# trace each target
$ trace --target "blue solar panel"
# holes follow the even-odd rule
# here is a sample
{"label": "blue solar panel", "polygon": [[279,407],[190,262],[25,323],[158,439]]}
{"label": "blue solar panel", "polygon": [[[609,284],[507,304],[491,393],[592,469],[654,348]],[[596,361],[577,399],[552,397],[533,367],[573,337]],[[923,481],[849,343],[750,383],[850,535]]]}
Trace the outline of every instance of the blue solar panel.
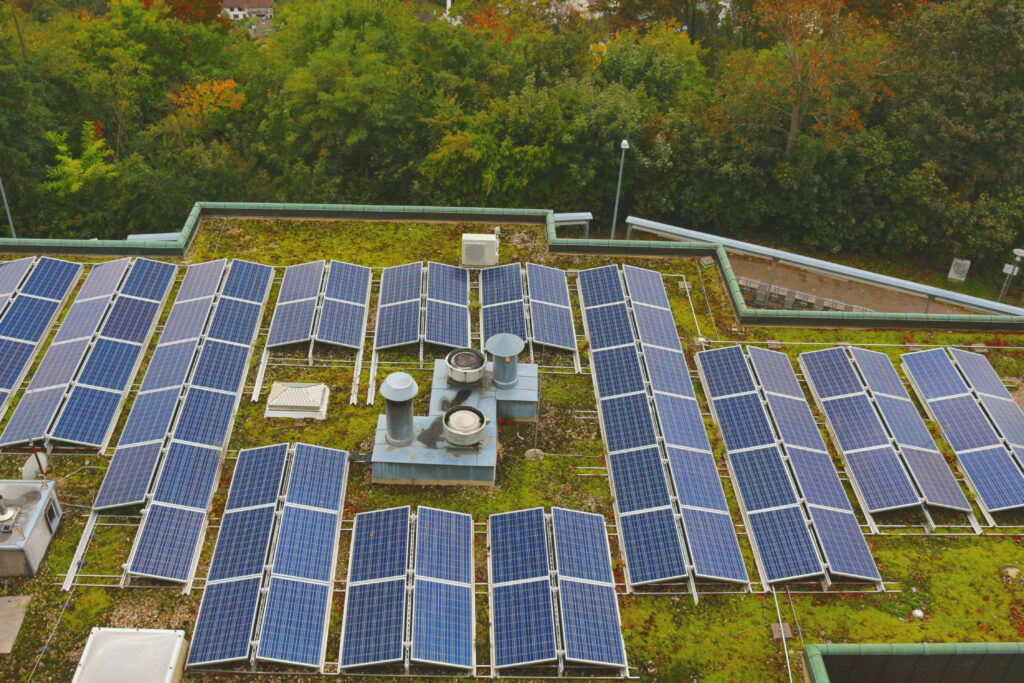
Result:
{"label": "blue solar panel", "polygon": [[104,298],[82,301],[80,295],[70,308],[53,339],[53,345],[71,340],[91,337],[97,329],[109,303],[108,299]]}
{"label": "blue solar panel", "polygon": [[472,568],[473,552],[473,521],[470,515],[420,506],[417,511],[416,552],[415,566],[416,576],[469,584],[473,582]]}
{"label": "blue solar panel", "polygon": [[287,442],[270,446],[241,450],[238,456],[225,510],[230,511],[235,509],[258,505],[266,505],[276,503],[279,494],[288,448]]}
{"label": "blue solar panel", "polygon": [[157,347],[151,359],[141,386],[140,391],[147,391],[172,387],[180,387],[185,381],[191,366],[197,344],[195,340],[170,344],[163,344]]}
{"label": "blue solar panel", "polygon": [[609,265],[578,272],[578,283],[584,304],[587,308],[625,300],[624,292],[620,280],[618,268],[613,265]]}
{"label": "blue solar panel", "polygon": [[1020,445],[1024,444],[1024,414],[1013,399],[994,398],[987,395],[981,395],[981,403],[995,424],[1000,434],[1011,444]]}
{"label": "blue solar panel", "polygon": [[880,581],[880,575],[856,518],[852,512],[843,512],[810,505],[809,512],[822,547],[824,557],[831,573],[851,577]]}
{"label": "blue solar panel", "polygon": [[669,445],[692,448],[700,450],[709,448],[709,442],[698,404],[695,399],[677,397],[665,394],[655,393],[654,398],[658,417],[665,443]]}
{"label": "blue solar panel", "polygon": [[949,350],[954,360],[966,377],[969,384],[979,393],[1007,399],[1011,397],[1002,380],[985,357],[978,354],[950,347]]}
{"label": "blue solar panel", "polygon": [[1002,447],[995,447],[958,455],[961,464],[988,510],[997,511],[1024,506],[1024,476]]}
{"label": "blue solar panel", "polygon": [[273,272],[272,268],[268,266],[235,259],[231,263],[227,278],[221,291],[222,296],[260,303],[265,300]]}
{"label": "blue solar panel", "polygon": [[52,431],[52,437],[57,440],[87,445],[100,446],[104,444],[122,401],[122,393],[101,390],[79,385],[74,388],[66,402]]}
{"label": "blue solar panel", "polygon": [[249,654],[251,637],[260,595],[260,578],[251,578],[245,580],[206,585],[195,627],[188,650],[188,665],[193,666],[246,659]]}
{"label": "blue solar panel", "polygon": [[162,301],[176,273],[176,266],[166,263],[143,258],[137,258],[134,263],[121,289],[121,294],[156,301]]}
{"label": "blue solar panel", "polygon": [[970,396],[962,396],[945,400],[930,402],[931,411],[955,451],[964,451],[999,444],[999,439],[991,425],[974,398]]}
{"label": "blue solar panel", "polygon": [[905,446],[901,448],[903,456],[928,503],[945,507],[966,511],[970,511],[970,506],[952,473],[943,455],[935,450],[921,450]]}
{"label": "blue solar panel", "polygon": [[850,352],[867,385],[875,395],[882,394],[898,397],[909,397],[890,359],[886,354],[851,346]]}
{"label": "blue solar panel", "polygon": [[556,659],[554,624],[550,581],[546,578],[533,581],[500,586],[492,588],[492,616],[495,660],[494,667],[499,668],[551,661]]}
{"label": "blue solar panel", "polygon": [[137,395],[119,439],[120,446],[157,440],[163,441],[169,430],[179,398],[179,388],[173,388]]}
{"label": "blue solar panel", "polygon": [[770,411],[777,427],[780,437],[787,446],[795,446],[818,450],[826,450],[825,444],[809,406],[803,398],[798,399],[788,398],[771,394],[766,395]]}
{"label": "blue solar panel", "polygon": [[603,398],[644,391],[644,379],[635,347],[631,346],[625,346],[592,352],[592,364],[594,372],[594,380],[599,397]]}
{"label": "blue solar panel", "polygon": [[765,391],[777,393],[798,398],[803,400],[803,393],[788,357],[782,353],[764,349],[754,346],[748,346],[747,349],[753,369]]}
{"label": "blue solar panel", "polygon": [[292,580],[274,576],[271,580],[263,621],[257,656],[260,659],[313,667],[322,665],[326,620],[328,616],[332,588],[328,585]]}
{"label": "blue solar panel", "polygon": [[335,561],[338,517],[336,513],[286,505],[279,532],[273,568],[273,574],[324,582],[330,581]]}
{"label": "blue solar panel", "polygon": [[63,299],[80,274],[82,266],[79,264],[47,257],[41,257],[21,288],[21,293],[59,301]]}
{"label": "blue solar panel", "polygon": [[527,338],[526,330],[525,309],[522,301],[489,306],[482,309],[482,333],[485,341],[498,334],[512,334],[524,340]]}
{"label": "blue solar panel", "polygon": [[546,304],[536,301],[531,301],[531,310],[533,337],[535,342],[546,345],[569,350],[576,350],[576,337],[570,308]]}
{"label": "blue solar panel", "polygon": [[24,394],[0,437],[0,444],[7,445],[43,438],[63,398],[65,391],[65,387],[61,386],[50,389],[28,392]]}
{"label": "blue solar panel", "polygon": [[567,660],[606,665],[625,665],[625,654],[614,587],[564,580],[560,582],[561,610]]}
{"label": "blue solar panel", "polygon": [[776,439],[767,418],[759,396],[755,393],[729,397],[715,400],[714,405],[715,411],[727,448],[732,451],[775,443]]}
{"label": "blue solar panel", "polygon": [[13,292],[23,280],[25,275],[34,263],[34,257],[26,257],[16,260],[0,262],[0,293],[5,294],[9,294]]}
{"label": "blue solar panel", "polygon": [[0,336],[23,340],[34,343],[39,341],[50,326],[59,306],[57,302],[29,297],[21,296],[15,298],[0,320]]}
{"label": "blue solar panel", "polygon": [[737,346],[732,346],[697,353],[695,357],[701,370],[705,383],[705,388],[711,398],[756,391],[755,386],[741,348]]}
{"label": "blue solar panel", "polygon": [[181,441],[218,447],[223,446],[233,417],[236,396],[192,387],[187,393],[174,432],[174,438]]}
{"label": "blue solar panel", "polygon": [[403,659],[403,637],[405,620],[406,582],[404,577],[395,580],[349,586],[346,592],[340,660],[341,668],[397,661]]}
{"label": "blue solar panel", "polygon": [[656,271],[638,268],[628,265],[623,265],[623,273],[630,296],[634,303],[640,303],[667,309],[670,308],[662,279],[662,275]]}
{"label": "blue solar panel", "polygon": [[865,394],[861,394],[830,400],[824,403],[824,411],[842,450],[848,451],[888,444],[889,439],[870,401]]}
{"label": "blue solar panel", "polygon": [[36,345],[29,343],[17,342],[0,338],[0,387],[11,390],[20,379],[29,359],[35,351]]}
{"label": "blue solar panel", "polygon": [[560,577],[574,578],[611,584],[614,580],[612,573],[605,520],[602,515],[552,507],[552,522],[557,570]]}
{"label": "blue solar panel", "polygon": [[208,337],[233,342],[247,346],[251,345],[257,330],[262,311],[259,304],[221,298],[217,305],[208,332]]}
{"label": "blue solar panel", "polygon": [[138,537],[137,546],[129,570],[133,574],[187,582],[197,550],[197,542],[206,520],[206,512],[154,504],[149,507]]}
{"label": "blue solar panel", "polygon": [[844,510],[852,509],[829,453],[806,450],[788,446],[787,452],[802,493],[808,504],[826,506]]}
{"label": "blue solar panel", "polygon": [[407,566],[409,524],[409,510],[408,506],[361,513],[356,516],[349,562],[349,583],[401,576],[405,575]]}
{"label": "blue solar panel", "polygon": [[653,345],[674,350],[680,350],[680,345],[678,331],[675,326],[673,315],[669,310],[634,304],[633,309],[640,340],[646,345]]}
{"label": "blue solar panel", "polygon": [[425,341],[452,347],[469,347],[470,338],[468,306],[458,305],[430,300],[427,303]]}
{"label": "blue solar panel", "polygon": [[76,297],[76,301],[84,301],[98,297],[107,298],[118,289],[124,274],[131,262],[130,258],[124,258],[116,260],[98,263],[91,268]]}
{"label": "blue solar panel", "polygon": [[249,576],[262,575],[266,562],[275,516],[275,508],[269,505],[230,512],[224,515],[219,528],[216,546],[206,582]]}
{"label": "blue solar panel", "polygon": [[928,449],[935,449],[934,441],[913,403],[908,399],[891,398],[885,395],[876,394],[874,398],[881,414],[891,433],[898,444]]}
{"label": "blue solar panel", "polygon": [[468,300],[469,274],[468,270],[459,267],[433,262],[429,262],[428,267],[428,281],[427,296],[431,299],[462,305],[466,304]]}
{"label": "blue solar panel", "polygon": [[194,339],[199,337],[205,328],[212,301],[211,297],[191,300],[186,302],[177,302],[173,305],[163,328],[160,338],[162,344],[188,339]]}
{"label": "blue solar panel", "polygon": [[656,444],[653,422],[646,393],[639,393],[600,401],[599,405],[606,445],[609,452],[633,449]]}
{"label": "blue solar panel", "polygon": [[564,307],[570,307],[566,276],[564,271],[554,268],[528,263],[526,267],[531,302],[543,302]]}
{"label": "blue solar panel", "polygon": [[711,452],[697,451],[668,447],[666,450],[672,475],[680,505],[705,509],[723,511],[728,510],[715,460]]}
{"label": "blue solar panel", "polygon": [[870,511],[873,512],[918,504],[920,500],[899,460],[897,454],[890,445],[882,448],[872,449],[845,454],[845,458]]}
{"label": "blue solar panel", "polygon": [[93,507],[99,509],[143,502],[147,494],[162,446],[161,442],[143,445],[117,448],[106,473]]}
{"label": "blue solar panel", "polygon": [[415,262],[393,267],[385,268],[382,274],[379,298],[379,306],[405,301],[419,300],[421,294],[422,262]]}
{"label": "blue solar panel", "polygon": [[926,400],[963,394],[968,392],[967,386],[957,371],[943,348],[936,348],[924,351],[902,354],[902,360],[913,379],[916,386]]}
{"label": "blue solar panel", "polygon": [[312,335],[313,322],[316,309],[317,301],[316,298],[284,304],[279,304],[275,310],[266,346],[270,347],[309,340]]}
{"label": "blue solar panel", "polygon": [[79,384],[123,391],[136,370],[136,362],[141,352],[141,347],[135,344],[100,338],[95,344],[87,359],[78,379]]}
{"label": "blue solar panel", "polygon": [[534,578],[547,577],[549,572],[544,514],[543,508],[533,508],[519,511],[491,515],[489,519],[489,527],[491,558],[491,582],[497,584]]}
{"label": "blue solar panel", "polygon": [[220,461],[219,451],[210,449],[172,442],[165,459],[154,494],[154,501],[205,510],[208,506],[217,478]]}
{"label": "blue solar panel", "polygon": [[176,302],[183,302],[191,299],[211,297],[217,292],[226,263],[226,258],[217,260],[190,265],[185,274],[176,297]]}
{"label": "blue solar panel", "polygon": [[625,304],[615,304],[586,310],[586,324],[591,350],[597,350],[603,348],[635,343],[629,315]]}
{"label": "blue solar panel", "polygon": [[695,393],[684,354],[680,352],[645,346],[643,350],[643,354],[652,388],[656,392],[664,392],[684,396],[694,397]]}
{"label": "blue solar panel", "polygon": [[474,660],[473,643],[474,628],[473,589],[469,586],[454,585],[416,578],[414,592],[412,646],[411,658],[415,661],[466,668],[471,668]]}
{"label": "blue solar panel", "polygon": [[[316,334],[317,340],[353,348],[359,348],[363,342],[366,313],[366,307],[361,304],[355,304],[327,299],[324,303]],[[418,302],[410,305],[415,310],[417,319],[413,326],[417,329],[414,335],[418,336]],[[393,311],[400,306],[393,306],[383,310]]]}
{"label": "blue solar panel", "polygon": [[290,266],[285,269],[277,301],[279,305],[288,302],[311,298],[318,298],[325,262],[321,260]]}
{"label": "blue solar panel", "polygon": [[378,349],[418,342],[420,335],[420,306],[419,301],[411,301],[406,303],[384,306],[379,309],[377,323],[374,347]]}
{"label": "blue solar panel", "polygon": [[789,476],[776,446],[730,454],[731,469],[743,496],[743,502],[748,511],[753,511],[796,504],[797,500]]}
{"label": "blue solar panel", "polygon": [[621,513],[626,513],[644,509],[668,506],[671,502],[664,477],[662,462],[657,448],[647,448],[634,451],[628,451],[609,455],[608,459],[618,508]]}
{"label": "blue solar panel", "polygon": [[685,507],[681,509],[682,520],[693,558],[695,575],[702,577],[747,583],[749,579],[730,515],[726,512],[698,510]]}
{"label": "blue solar panel", "polygon": [[335,511],[339,510],[342,504],[342,494],[344,490],[347,453],[341,450],[301,444],[296,444],[289,481],[287,499],[289,503]]}
{"label": "blue solar panel", "polygon": [[768,510],[749,514],[750,532],[755,542],[764,567],[765,579],[770,583],[785,580],[822,574],[822,567],[804,517],[798,505],[774,510]]}
{"label": "blue solar panel", "polygon": [[191,381],[192,385],[232,392],[236,392],[240,389],[246,373],[249,353],[249,348],[219,342],[214,340],[209,340],[204,345],[200,353]]}
{"label": "blue solar panel", "polygon": [[362,305],[367,305],[369,289],[372,275],[370,268],[339,261],[331,261],[328,270],[328,278],[325,293],[325,298],[345,301]]}
{"label": "blue solar panel", "polygon": [[155,302],[140,299],[118,298],[109,312],[102,329],[103,336],[143,344],[149,336],[155,319],[159,312],[160,304]]}
{"label": "blue solar panel", "polygon": [[485,307],[500,303],[513,302],[519,302],[523,301],[523,295],[520,265],[515,263],[480,270],[481,291],[481,305]]}
{"label": "blue solar panel", "polygon": [[683,577],[687,575],[686,563],[673,513],[671,507],[625,515],[620,515],[619,521],[621,538],[624,545],[630,583],[635,585]]}
{"label": "blue solar panel", "polygon": [[823,399],[831,397],[863,392],[863,387],[843,348],[834,347],[825,350],[803,353],[799,357],[804,369],[808,376],[808,381],[812,383],[819,398]]}

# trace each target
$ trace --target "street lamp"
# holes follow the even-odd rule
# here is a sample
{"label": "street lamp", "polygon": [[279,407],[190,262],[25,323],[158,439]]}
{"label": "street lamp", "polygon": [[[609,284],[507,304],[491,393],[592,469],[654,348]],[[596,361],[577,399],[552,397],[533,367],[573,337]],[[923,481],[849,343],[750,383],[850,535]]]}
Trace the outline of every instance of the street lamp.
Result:
{"label": "street lamp", "polygon": [[617,214],[619,202],[619,197],[621,189],[625,153],[629,148],[629,144],[627,140],[623,139],[620,145],[622,153],[620,161],[620,165],[614,210],[613,215],[613,220],[611,228],[611,239],[614,240],[617,221]]}
{"label": "street lamp", "polygon": [[1017,274],[1024,254],[1024,249],[1020,248],[1014,248],[1013,252],[1015,259],[1014,264],[1005,264],[1003,270],[1007,275],[997,301],[1002,302],[1012,280],[1013,276]]}

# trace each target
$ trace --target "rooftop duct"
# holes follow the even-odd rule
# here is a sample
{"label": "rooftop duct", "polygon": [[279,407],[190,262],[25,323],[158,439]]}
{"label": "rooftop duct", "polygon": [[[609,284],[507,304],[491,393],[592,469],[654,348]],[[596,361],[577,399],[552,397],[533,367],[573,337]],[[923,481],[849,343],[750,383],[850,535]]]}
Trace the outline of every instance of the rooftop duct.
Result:
{"label": "rooftop duct", "polygon": [[397,446],[408,445],[413,439],[413,401],[418,391],[418,387],[411,375],[403,372],[396,372],[387,376],[382,384],[380,392],[386,400],[386,436],[388,443]]}
{"label": "rooftop duct", "polygon": [[523,350],[525,346],[524,341],[514,334],[502,333],[493,336],[487,340],[485,348],[493,356],[493,366],[492,370],[494,384],[500,388],[510,388],[516,385],[518,381],[518,370],[517,366],[518,356]]}

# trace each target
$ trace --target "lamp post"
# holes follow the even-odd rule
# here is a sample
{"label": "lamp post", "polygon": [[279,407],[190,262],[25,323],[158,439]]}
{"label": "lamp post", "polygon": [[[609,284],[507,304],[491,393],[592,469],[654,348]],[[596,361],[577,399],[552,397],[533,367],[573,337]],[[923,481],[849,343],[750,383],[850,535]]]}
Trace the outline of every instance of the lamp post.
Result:
{"label": "lamp post", "polygon": [[1002,302],[1011,282],[1013,277],[1017,272],[1024,257],[1024,249],[1020,248],[1014,248],[1013,252],[1015,259],[1013,264],[1004,264],[1004,271],[1007,275],[998,298],[998,302]]}
{"label": "lamp post", "polygon": [[629,144],[627,140],[623,139],[620,145],[622,152],[620,162],[620,166],[613,216],[613,220],[611,228],[611,239],[614,240],[617,221],[617,215],[622,179],[625,153],[629,148]]}
{"label": "lamp post", "polygon": [[3,202],[8,221],[12,234],[13,238],[17,239],[17,237],[12,218],[10,212],[5,190],[3,185],[2,178],[0,178],[0,197],[2,197]]}

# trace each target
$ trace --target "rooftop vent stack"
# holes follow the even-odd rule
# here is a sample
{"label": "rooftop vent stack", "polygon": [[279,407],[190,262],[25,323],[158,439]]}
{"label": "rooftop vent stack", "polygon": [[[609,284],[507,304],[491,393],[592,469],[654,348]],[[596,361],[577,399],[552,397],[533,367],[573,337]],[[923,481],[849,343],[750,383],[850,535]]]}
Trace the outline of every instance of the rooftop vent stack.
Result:
{"label": "rooftop vent stack", "polygon": [[7,511],[7,507],[2,495],[0,495],[0,517],[4,517],[3,516]]}
{"label": "rooftop vent stack", "polygon": [[462,348],[451,351],[445,358],[446,371],[449,381],[461,384],[475,384],[481,381],[484,377],[486,365],[486,359],[480,351],[470,348]]}
{"label": "rooftop vent stack", "polygon": [[502,333],[490,337],[485,344],[485,348],[493,356],[493,367],[492,371],[494,383],[498,388],[510,388],[515,386],[518,381],[517,362],[519,353],[524,349],[525,345],[524,341],[514,334]]}
{"label": "rooftop vent stack", "polygon": [[413,401],[418,391],[418,386],[414,380],[409,374],[402,372],[395,372],[386,377],[380,390],[386,401],[386,437],[388,442],[395,446],[403,446],[411,443],[413,436]]}
{"label": "rooftop vent stack", "polygon": [[444,436],[447,442],[454,446],[465,447],[477,445],[482,439],[486,423],[485,415],[478,409],[470,406],[460,405],[446,411],[443,417]]}

